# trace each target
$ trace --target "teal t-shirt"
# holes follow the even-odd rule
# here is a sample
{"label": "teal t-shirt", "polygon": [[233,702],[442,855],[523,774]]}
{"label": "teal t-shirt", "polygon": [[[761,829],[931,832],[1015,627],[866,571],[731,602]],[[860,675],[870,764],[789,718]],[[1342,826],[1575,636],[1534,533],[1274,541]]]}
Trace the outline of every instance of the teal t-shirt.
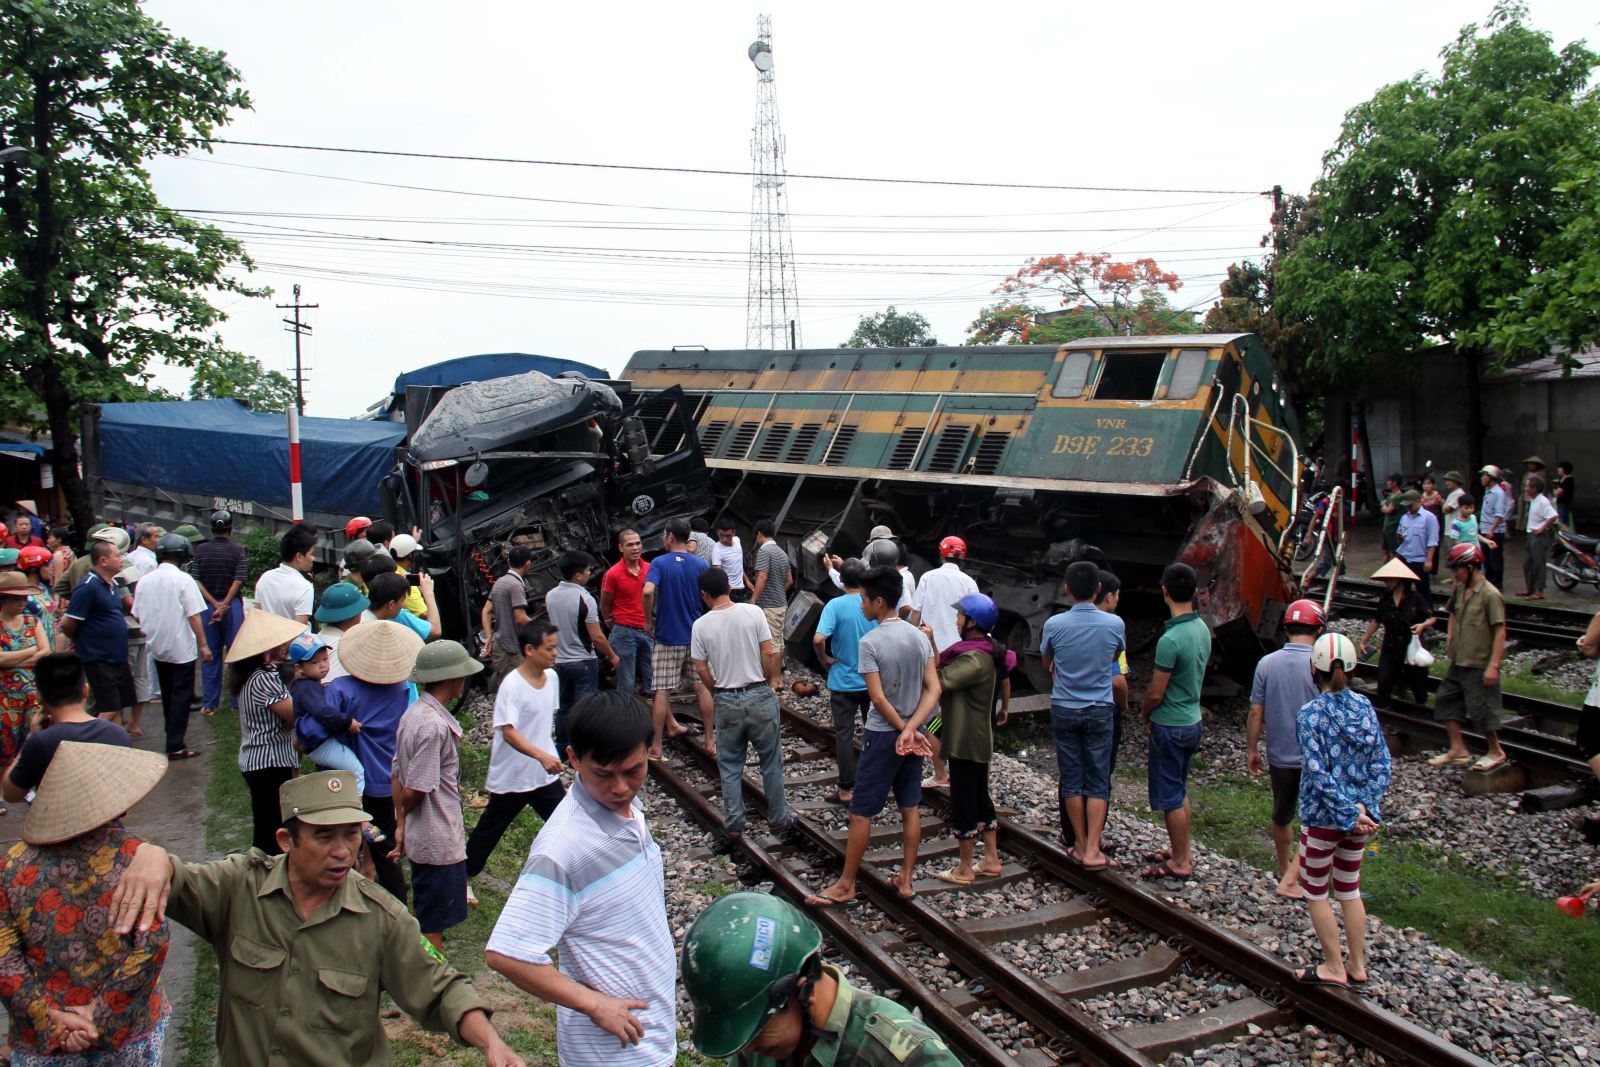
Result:
{"label": "teal t-shirt", "polygon": [[1195,724],[1201,720],[1200,697],[1206,665],[1211,653],[1211,636],[1208,626],[1194,611],[1168,619],[1156,649],[1155,670],[1170,673],[1170,679],[1162,701],[1151,715],[1151,722],[1167,726],[1183,726]]}

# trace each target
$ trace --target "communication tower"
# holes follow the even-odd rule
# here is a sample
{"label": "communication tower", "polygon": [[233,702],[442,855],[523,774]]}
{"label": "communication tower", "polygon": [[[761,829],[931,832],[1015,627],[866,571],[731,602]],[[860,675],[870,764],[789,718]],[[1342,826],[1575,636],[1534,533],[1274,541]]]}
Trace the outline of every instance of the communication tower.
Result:
{"label": "communication tower", "polygon": [[748,55],[757,72],[757,107],[751,142],[753,187],[751,212],[746,347],[756,349],[776,349],[799,346],[798,323],[798,297],[785,187],[784,139],[780,129],[775,88],[770,16],[758,15],[758,39],[749,46]]}

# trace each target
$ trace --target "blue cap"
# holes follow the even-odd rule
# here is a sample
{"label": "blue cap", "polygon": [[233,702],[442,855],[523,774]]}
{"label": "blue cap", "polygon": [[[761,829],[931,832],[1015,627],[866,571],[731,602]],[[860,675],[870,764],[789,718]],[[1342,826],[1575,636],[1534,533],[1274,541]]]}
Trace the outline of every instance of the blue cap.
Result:
{"label": "blue cap", "polygon": [[370,606],[370,601],[356,586],[348,582],[338,582],[328,587],[323,594],[320,605],[315,613],[315,620],[322,623],[335,623],[345,621],[358,616]]}
{"label": "blue cap", "polygon": [[307,662],[313,658],[317,653],[331,647],[308,631],[300,635],[290,642],[288,648],[288,657],[291,662],[297,664]]}

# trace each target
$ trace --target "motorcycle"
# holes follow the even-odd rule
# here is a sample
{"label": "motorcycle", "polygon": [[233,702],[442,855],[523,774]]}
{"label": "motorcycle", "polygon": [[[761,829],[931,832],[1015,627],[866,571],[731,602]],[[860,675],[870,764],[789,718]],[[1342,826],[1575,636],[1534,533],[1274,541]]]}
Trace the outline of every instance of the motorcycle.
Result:
{"label": "motorcycle", "polygon": [[1596,559],[1600,551],[1600,539],[1583,536],[1561,528],[1556,529],[1556,541],[1546,565],[1556,585],[1564,591],[1571,591],[1581,584],[1591,584],[1600,590],[1600,560]]}
{"label": "motorcycle", "polygon": [[1314,535],[1315,523],[1320,514],[1321,509],[1329,496],[1329,488],[1319,485],[1307,496],[1302,499],[1292,530],[1291,538],[1295,546],[1295,559],[1297,563],[1309,560],[1315,549],[1316,539]]}

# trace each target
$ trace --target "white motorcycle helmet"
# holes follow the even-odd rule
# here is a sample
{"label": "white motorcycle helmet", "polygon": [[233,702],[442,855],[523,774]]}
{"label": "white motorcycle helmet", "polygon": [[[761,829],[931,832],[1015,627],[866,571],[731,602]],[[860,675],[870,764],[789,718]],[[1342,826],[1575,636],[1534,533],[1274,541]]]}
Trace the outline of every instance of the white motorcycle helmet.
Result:
{"label": "white motorcycle helmet", "polygon": [[1348,673],[1355,669],[1357,662],[1357,650],[1351,639],[1340,633],[1332,632],[1324,634],[1317,638],[1312,651],[1312,663],[1315,670],[1322,672],[1331,672],[1337,665]]}

